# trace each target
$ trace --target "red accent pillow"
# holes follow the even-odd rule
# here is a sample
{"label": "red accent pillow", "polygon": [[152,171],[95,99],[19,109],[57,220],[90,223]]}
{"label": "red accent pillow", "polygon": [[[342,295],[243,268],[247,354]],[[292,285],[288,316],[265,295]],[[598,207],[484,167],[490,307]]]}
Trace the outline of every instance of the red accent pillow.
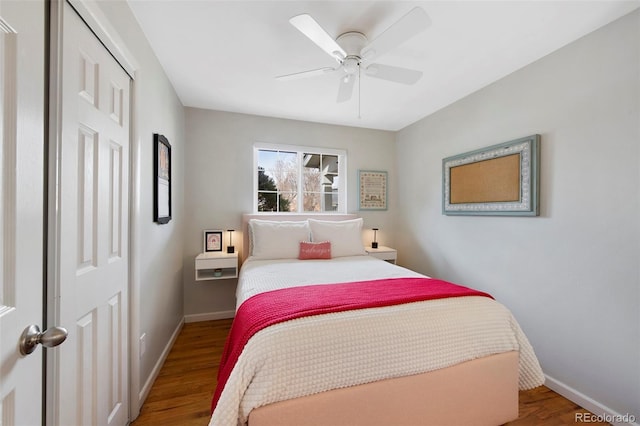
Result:
{"label": "red accent pillow", "polygon": [[329,241],[317,242],[309,242],[301,241],[300,243],[299,260],[320,259],[331,259],[331,244]]}

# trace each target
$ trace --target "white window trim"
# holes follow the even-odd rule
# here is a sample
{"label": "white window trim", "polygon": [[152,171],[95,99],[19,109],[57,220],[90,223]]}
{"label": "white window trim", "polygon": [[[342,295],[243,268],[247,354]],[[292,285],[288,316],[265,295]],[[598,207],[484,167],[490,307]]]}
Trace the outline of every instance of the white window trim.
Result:
{"label": "white window trim", "polygon": [[[262,213],[269,214],[298,214],[302,213],[307,214],[344,214],[348,212],[347,199],[347,169],[347,151],[342,149],[315,147],[296,145],[265,143],[255,143],[253,147],[253,190],[252,194],[253,200],[253,212],[258,214]],[[339,157],[338,164],[338,175],[340,179],[338,199],[338,210],[334,211],[310,212],[306,212],[302,210],[302,203],[299,203],[298,210],[294,212],[258,212],[258,175],[257,171],[258,163],[258,150],[269,150],[299,152],[314,154],[335,155]],[[297,187],[302,188],[301,181]],[[303,177],[299,174],[300,181]]]}

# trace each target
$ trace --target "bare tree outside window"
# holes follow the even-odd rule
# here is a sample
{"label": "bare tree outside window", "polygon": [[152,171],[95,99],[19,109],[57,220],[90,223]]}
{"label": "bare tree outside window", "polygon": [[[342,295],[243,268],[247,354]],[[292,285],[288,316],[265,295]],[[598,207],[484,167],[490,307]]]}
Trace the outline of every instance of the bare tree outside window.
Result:
{"label": "bare tree outside window", "polygon": [[289,156],[277,159],[272,173],[279,192],[283,198],[287,200],[292,209],[287,211],[297,211],[296,207],[298,202],[298,174],[297,157]]}
{"label": "bare tree outside window", "polygon": [[258,173],[258,211],[284,212],[297,211],[297,188],[295,175],[296,173],[297,153],[266,150],[259,150]]}

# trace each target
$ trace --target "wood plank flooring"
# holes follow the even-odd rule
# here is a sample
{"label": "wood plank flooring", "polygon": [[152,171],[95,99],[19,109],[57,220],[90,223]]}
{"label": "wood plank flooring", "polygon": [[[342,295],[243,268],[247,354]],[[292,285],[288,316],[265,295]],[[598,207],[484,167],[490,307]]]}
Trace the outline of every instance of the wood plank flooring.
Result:
{"label": "wood plank flooring", "polygon": [[[210,416],[210,401],[216,382],[217,371],[225,340],[231,325],[231,319],[185,324],[155,382],[141,410],[140,416],[133,422],[131,426],[207,426]],[[520,392],[520,417],[516,420],[508,423],[507,426],[533,426],[548,425],[553,426],[576,425],[575,414],[588,412],[544,386],[533,390]],[[591,426],[606,425],[606,423],[590,423]]]}

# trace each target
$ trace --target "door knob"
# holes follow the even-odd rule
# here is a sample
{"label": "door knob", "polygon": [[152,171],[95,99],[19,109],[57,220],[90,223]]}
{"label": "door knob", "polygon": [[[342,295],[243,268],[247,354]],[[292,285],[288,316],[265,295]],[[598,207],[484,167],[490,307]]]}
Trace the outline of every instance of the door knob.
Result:
{"label": "door knob", "polygon": [[68,333],[66,329],[61,327],[52,327],[43,332],[42,333],[37,325],[30,325],[22,333],[19,344],[21,355],[27,355],[33,352],[38,344],[42,344],[43,346],[48,348],[57,346],[64,342]]}

